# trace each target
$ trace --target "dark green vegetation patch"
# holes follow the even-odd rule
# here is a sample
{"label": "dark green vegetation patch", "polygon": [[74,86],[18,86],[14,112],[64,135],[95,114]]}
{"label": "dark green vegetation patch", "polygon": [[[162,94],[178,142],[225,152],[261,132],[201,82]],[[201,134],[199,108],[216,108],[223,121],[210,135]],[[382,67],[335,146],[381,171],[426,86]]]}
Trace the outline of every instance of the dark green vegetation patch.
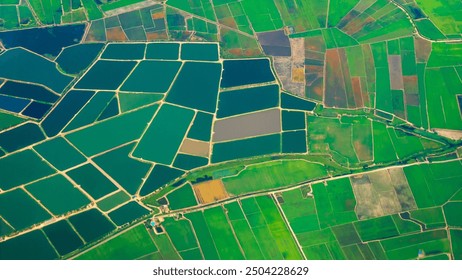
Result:
{"label": "dark green vegetation patch", "polygon": [[69,218],[69,220],[81,237],[88,243],[95,241],[115,229],[115,226],[99,211],[95,209],[92,209],[87,211],[80,213]]}
{"label": "dark green vegetation patch", "polygon": [[89,66],[91,62],[95,60],[97,56],[102,49],[105,44],[97,43],[92,43],[88,44],[81,44],[69,47],[64,49],[57,58],[56,61],[65,72],[71,74],[78,74]]}
{"label": "dark green vegetation patch", "polygon": [[185,62],[172,87],[167,96],[166,101],[191,108],[213,113],[215,112],[222,66],[221,64],[215,63],[191,62]]}
{"label": "dark green vegetation patch", "polygon": [[42,222],[51,218],[51,215],[43,208],[31,197],[22,189],[15,189],[15,190],[8,192],[0,194],[0,205],[3,205],[0,209],[0,214],[16,231],[20,231],[34,225]]}
{"label": "dark green vegetation patch", "polygon": [[45,177],[54,173],[54,170],[39,157],[36,153],[31,150],[25,150],[0,159],[0,188],[3,190],[7,190],[17,186],[23,184]]}
{"label": "dark green vegetation patch", "polygon": [[89,194],[95,199],[98,199],[104,196],[117,190],[117,187],[104,175],[96,168],[91,164],[86,164],[77,168],[67,172],[67,174]]}
{"label": "dark green vegetation patch", "polygon": [[217,117],[220,118],[227,117],[244,113],[247,113],[270,108],[279,106],[279,85],[268,85],[270,86],[257,87],[238,90],[221,92],[219,97]]}
{"label": "dark green vegetation patch", "polygon": [[112,220],[113,220],[116,225],[121,226],[127,223],[129,223],[147,214],[150,214],[148,210],[137,203],[133,201],[130,202],[120,207],[113,211],[108,214],[111,219]]}
{"label": "dark green vegetation patch", "polygon": [[45,260],[56,259],[57,255],[45,235],[41,230],[36,230],[11,239],[0,243],[0,259],[7,260]]}
{"label": "dark green vegetation patch", "polygon": [[56,168],[60,170],[65,170],[74,166],[82,163],[86,160],[84,156],[76,150],[62,137],[58,137],[47,141],[33,147],[33,149],[39,153],[43,157],[51,164]]}
{"label": "dark green vegetation patch", "polygon": [[164,93],[170,88],[172,82],[181,66],[181,62],[161,61],[142,61],[137,66],[133,72],[120,89],[124,91],[139,92]]}
{"label": "dark green vegetation patch", "polygon": [[81,80],[77,83],[76,88],[87,89],[97,89],[114,90],[118,88],[136,65],[136,61],[120,61],[98,60],[92,67]]}
{"label": "dark green vegetation patch", "polygon": [[273,81],[275,78],[271,70],[270,64],[268,59],[254,59],[250,60],[225,60],[223,64],[223,78],[221,82],[221,87],[224,88],[253,84],[263,83]]}
{"label": "dark green vegetation patch", "polygon": [[56,175],[26,186],[26,190],[30,192],[35,198],[51,212],[55,215],[61,215],[71,211],[76,210],[90,203],[90,200],[76,187],[71,184],[66,178],[61,175]]}
{"label": "dark green vegetation patch", "polygon": [[80,247],[84,244],[83,242],[74,230],[66,220],[62,220],[58,222],[47,226],[43,228],[43,230],[52,244],[60,255],[63,256],[74,251]]}

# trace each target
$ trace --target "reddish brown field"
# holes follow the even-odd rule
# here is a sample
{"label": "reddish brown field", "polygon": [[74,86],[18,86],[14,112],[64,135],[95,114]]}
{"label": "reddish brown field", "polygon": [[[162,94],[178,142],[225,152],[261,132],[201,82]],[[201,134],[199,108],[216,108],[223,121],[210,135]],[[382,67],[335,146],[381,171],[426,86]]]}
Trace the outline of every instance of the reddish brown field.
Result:
{"label": "reddish brown field", "polygon": [[406,94],[413,94],[418,93],[418,78],[415,74],[414,76],[403,76],[404,88]]}
{"label": "reddish brown field", "polygon": [[116,27],[112,28],[106,29],[106,34],[108,42],[109,41],[126,41],[128,40],[124,32],[121,27]]}
{"label": "reddish brown field", "polygon": [[305,40],[305,49],[317,52],[325,52],[326,47],[325,45],[324,38],[321,36],[316,36],[314,37],[310,37],[310,38]]}
{"label": "reddish brown field", "polygon": [[417,62],[426,62],[428,59],[430,55],[432,46],[431,47],[431,42],[420,38],[418,37],[417,36],[414,40],[415,50],[416,58]]}
{"label": "reddish brown field", "polygon": [[357,107],[363,107],[364,105],[363,99],[362,97],[361,82],[359,77],[352,77],[351,82],[352,82],[352,86],[355,102]]}
{"label": "reddish brown field", "polygon": [[346,95],[344,78],[342,72],[341,63],[339,54],[338,49],[331,49],[326,51],[326,79],[325,98],[324,103],[325,101],[326,106],[333,107],[347,108],[347,97]]}
{"label": "reddish brown field", "polygon": [[146,32],[146,36],[148,41],[150,41],[162,39],[168,39],[168,36],[166,32],[160,31],[162,32]]}
{"label": "reddish brown field", "polygon": [[219,19],[219,22],[224,25],[234,29],[237,29],[238,28],[236,23],[233,17],[226,17],[228,18]]}
{"label": "reddish brown field", "polygon": [[152,19],[161,19],[165,18],[165,13],[163,12],[158,12],[153,14],[152,15]]}
{"label": "reddish brown field", "polygon": [[358,17],[357,19],[352,21],[343,28],[342,29],[344,32],[350,35],[352,35],[362,30],[363,27],[369,23],[370,23],[376,20],[375,19],[371,17],[366,18],[366,20],[363,20]]}
{"label": "reddish brown field", "polygon": [[339,49],[340,65],[341,63],[343,77],[344,79],[345,90],[347,101],[347,107],[350,108],[356,108],[358,107],[355,102],[354,92],[353,91],[351,81],[350,71],[348,66],[347,59],[345,51],[345,49]]}

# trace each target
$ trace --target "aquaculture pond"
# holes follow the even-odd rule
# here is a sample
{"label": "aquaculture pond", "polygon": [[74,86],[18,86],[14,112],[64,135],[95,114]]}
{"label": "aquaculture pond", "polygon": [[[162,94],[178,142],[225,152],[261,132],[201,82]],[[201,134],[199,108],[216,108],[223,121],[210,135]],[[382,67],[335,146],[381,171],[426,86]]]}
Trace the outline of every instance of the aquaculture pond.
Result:
{"label": "aquaculture pond", "polygon": [[276,80],[271,70],[270,63],[268,59],[250,59],[248,60],[225,60],[223,64],[223,77],[221,83],[222,88],[232,87],[245,85],[263,83],[270,82]]}
{"label": "aquaculture pond", "polygon": [[61,51],[63,47],[69,46],[80,42],[85,30],[85,24],[77,24],[75,25],[68,25],[39,28],[34,28],[19,30],[0,32],[0,38],[5,48],[23,47],[39,54],[57,56]]}

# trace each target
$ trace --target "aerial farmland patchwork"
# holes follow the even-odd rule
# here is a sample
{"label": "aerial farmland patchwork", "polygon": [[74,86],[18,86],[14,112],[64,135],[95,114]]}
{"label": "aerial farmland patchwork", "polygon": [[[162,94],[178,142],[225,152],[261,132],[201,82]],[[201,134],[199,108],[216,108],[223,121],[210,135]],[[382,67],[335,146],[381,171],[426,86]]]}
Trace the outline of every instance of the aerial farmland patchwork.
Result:
{"label": "aerial farmland patchwork", "polygon": [[460,1],[417,0],[0,0],[0,260],[44,259],[241,260],[404,260],[412,259],[443,260],[462,259],[462,25]]}

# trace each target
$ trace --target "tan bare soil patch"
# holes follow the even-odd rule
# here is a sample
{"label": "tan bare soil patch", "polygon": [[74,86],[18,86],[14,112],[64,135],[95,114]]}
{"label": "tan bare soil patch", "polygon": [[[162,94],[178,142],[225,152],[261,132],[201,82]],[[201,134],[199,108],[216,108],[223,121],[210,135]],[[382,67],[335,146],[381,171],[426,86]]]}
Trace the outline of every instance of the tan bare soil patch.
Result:
{"label": "tan bare soil patch", "polygon": [[462,132],[460,131],[455,130],[441,129],[434,129],[436,133],[445,137],[456,140],[461,140],[462,138]]}
{"label": "tan bare soil patch", "polygon": [[292,67],[303,67],[305,60],[305,52],[304,48],[305,46],[304,42],[304,38],[296,38],[294,39],[288,39],[290,40],[291,52],[292,63]]}
{"label": "tan bare soil patch", "polygon": [[225,189],[223,182],[220,180],[212,180],[193,185],[193,189],[198,199],[201,204],[205,204],[210,203],[228,198],[229,196]]}
{"label": "tan bare soil patch", "polygon": [[276,133],[281,132],[281,116],[280,109],[271,109],[269,110],[261,111],[253,113],[240,115],[215,121],[214,127],[213,142],[217,142],[233,140]]}
{"label": "tan bare soil patch", "polygon": [[305,71],[304,67],[300,68],[293,68],[292,71],[292,82],[299,83],[304,83],[305,79]]}
{"label": "tan bare soil patch", "polygon": [[183,142],[180,148],[180,152],[191,155],[203,157],[208,157],[209,155],[209,142],[200,141],[187,138],[183,141]]}

